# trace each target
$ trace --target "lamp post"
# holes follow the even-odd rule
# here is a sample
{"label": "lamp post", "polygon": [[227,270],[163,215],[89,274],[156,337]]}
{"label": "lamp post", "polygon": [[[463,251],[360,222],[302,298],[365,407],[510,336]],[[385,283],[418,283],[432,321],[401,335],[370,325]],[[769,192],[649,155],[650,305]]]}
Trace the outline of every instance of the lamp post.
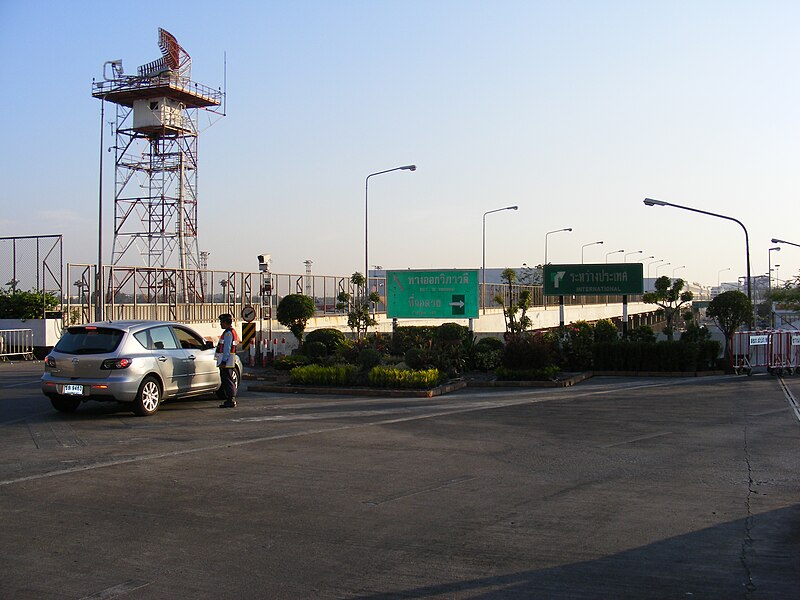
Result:
{"label": "lamp post", "polygon": [[581,251],[581,264],[584,264],[584,249],[589,246],[596,245],[600,245],[604,243],[603,241],[598,241],[590,243],[589,243],[582,246]]}
{"label": "lamp post", "polygon": [[740,225],[745,233],[746,257],[746,272],[748,297],[752,303],[751,273],[750,268],[749,236],[747,230],[741,221],[731,217],[711,212],[654,199],[647,198],[643,201],[646,206],[668,206],[707,215],[732,221]]}
{"label": "lamp post", "polygon": [[772,270],[771,253],[774,251],[779,251],[782,249],[778,246],[768,249],[768,290],[771,290],[772,274]]}
{"label": "lamp post", "polygon": [[557,230],[550,231],[545,234],[545,239],[544,264],[548,264],[548,236],[553,233],[564,232],[572,232],[572,227],[568,228],[565,228]]}
{"label": "lamp post", "polygon": [[367,176],[365,180],[365,257],[364,261],[365,267],[365,271],[364,275],[365,281],[365,286],[364,293],[366,298],[369,293],[368,252],[368,187],[369,179],[374,176],[400,170],[416,171],[416,165],[406,165],[373,173],[372,173]]}
{"label": "lamp post", "polygon": [[608,257],[612,254],[620,253],[624,253],[625,252],[624,249],[619,249],[621,250],[614,251],[607,253],[606,254],[605,258],[605,262],[608,263]]}
{"label": "lamp post", "polygon": [[659,259],[657,260],[651,261],[651,262],[647,264],[647,277],[648,281],[650,277],[649,272],[650,274],[650,266],[657,263],[664,262],[665,259]]}
{"label": "lamp post", "polygon": [[102,227],[103,213],[103,162],[104,130],[104,108],[106,97],[105,94],[101,99],[100,130],[99,182],[98,197],[98,251],[97,255],[96,292],[95,321],[103,321],[104,313],[103,295],[102,291],[104,287],[103,276],[103,263],[102,259],[103,237]]}
{"label": "lamp post", "polygon": [[638,251],[631,252],[624,255],[624,263],[628,262],[627,261],[627,256],[629,256],[635,254],[642,254],[643,252],[642,250],[638,250]]}
{"label": "lamp post", "polygon": [[482,221],[482,279],[481,302],[481,307],[485,315],[485,303],[484,299],[486,291],[486,279],[485,275],[486,261],[485,257],[486,239],[486,217],[488,214],[510,210],[518,210],[518,205],[510,206],[487,211],[483,214]]}
{"label": "lamp post", "polygon": [[687,267],[684,265],[682,266],[681,266],[673,268],[672,274],[672,278],[674,281],[675,277],[675,273],[677,270]]}
{"label": "lamp post", "polygon": [[718,271],[718,286],[717,284],[718,291],[721,286],[720,277],[722,272],[731,270],[730,266],[729,268],[725,268]]}
{"label": "lamp post", "polygon": [[663,267],[670,265],[671,265],[671,262],[665,262],[665,263],[658,265],[655,270],[655,277],[657,280],[658,276],[658,270]]}
{"label": "lamp post", "polygon": [[771,241],[773,243],[779,243],[800,247],[800,244],[795,243],[775,238],[772,238]]}

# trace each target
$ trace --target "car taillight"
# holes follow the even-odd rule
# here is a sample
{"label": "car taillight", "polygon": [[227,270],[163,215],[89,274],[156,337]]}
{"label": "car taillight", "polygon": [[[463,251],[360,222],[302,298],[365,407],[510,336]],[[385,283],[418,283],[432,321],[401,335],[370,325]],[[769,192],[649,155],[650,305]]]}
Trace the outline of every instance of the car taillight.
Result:
{"label": "car taillight", "polygon": [[51,368],[55,368],[56,366],[56,361],[49,355],[47,355],[44,360],[45,366]]}
{"label": "car taillight", "polygon": [[132,359],[126,358],[119,358],[115,359],[105,359],[101,365],[101,369],[108,370],[121,369],[125,369],[129,367],[132,363]]}

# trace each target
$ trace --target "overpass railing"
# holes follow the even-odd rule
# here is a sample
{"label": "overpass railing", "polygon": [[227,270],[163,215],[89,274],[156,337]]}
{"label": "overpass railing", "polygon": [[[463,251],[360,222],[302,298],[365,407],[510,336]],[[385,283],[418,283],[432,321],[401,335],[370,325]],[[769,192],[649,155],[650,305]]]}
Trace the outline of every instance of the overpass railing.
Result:
{"label": "overpass railing", "polygon": [[[244,307],[250,305],[256,309],[258,319],[269,319],[281,299],[289,294],[304,294],[313,298],[318,317],[347,314],[347,309],[337,308],[342,294],[357,298],[359,291],[351,284],[349,276],[263,273],[210,270],[186,270],[167,268],[106,266],[104,270],[104,288],[102,296],[104,318],[116,320],[175,320],[183,322],[214,322],[221,313],[231,313],[237,320]],[[97,296],[94,291],[96,272],[94,265],[80,264],[66,264],[66,281],[71,282],[64,298],[62,310],[67,325],[95,321]],[[495,284],[480,285],[481,307],[499,309],[496,297],[515,297],[523,289],[531,290],[532,308],[557,308],[559,298],[544,296],[542,286]],[[622,296],[566,296],[565,305],[585,305],[622,303]],[[370,291],[377,292],[381,299],[373,308],[375,313],[386,313],[386,279],[379,277],[370,277]],[[629,296],[629,302],[641,302],[641,296]]]}

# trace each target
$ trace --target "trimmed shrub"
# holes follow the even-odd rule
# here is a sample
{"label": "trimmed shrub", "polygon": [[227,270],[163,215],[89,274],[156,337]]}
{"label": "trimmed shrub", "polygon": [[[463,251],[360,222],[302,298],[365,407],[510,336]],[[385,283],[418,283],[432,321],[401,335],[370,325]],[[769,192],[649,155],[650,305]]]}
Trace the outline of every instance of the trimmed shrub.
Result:
{"label": "trimmed shrub", "polygon": [[488,371],[493,370],[502,364],[504,345],[502,341],[496,338],[481,338],[472,348],[470,354],[470,362],[471,368],[483,371]]}
{"label": "trimmed shrub", "polygon": [[498,350],[502,351],[504,349],[505,345],[503,341],[497,338],[491,337],[486,337],[478,340],[475,345],[476,350],[480,347],[481,351],[492,350]]}
{"label": "trimmed shrub", "polygon": [[647,325],[641,325],[629,331],[626,340],[634,342],[638,341],[641,342],[656,343],[656,336],[652,328]]}
{"label": "trimmed shrub", "polygon": [[553,364],[551,348],[549,343],[544,341],[541,335],[527,334],[509,336],[503,352],[502,363],[504,367],[514,370],[541,369]]}
{"label": "trimmed shrub", "polygon": [[422,389],[429,389],[436,386],[439,381],[439,372],[437,369],[417,370],[403,370],[391,367],[376,366],[369,372],[369,382],[371,386],[378,387]]}
{"label": "trimmed shrub", "polygon": [[437,327],[431,326],[398,326],[395,330],[392,337],[391,349],[392,353],[399,356],[405,354],[405,352],[411,348],[417,348],[430,347],[436,335],[436,331]]}
{"label": "trimmed shrub", "polygon": [[372,348],[363,348],[358,355],[358,363],[362,371],[368,371],[374,367],[375,367],[381,364],[382,354],[378,351]]}
{"label": "trimmed shrub", "polygon": [[319,341],[311,341],[311,343],[307,339],[303,346],[302,351],[303,354],[313,360],[317,360],[328,355],[328,349],[325,344]]}
{"label": "trimmed shrub", "polygon": [[347,339],[343,332],[332,328],[322,328],[311,331],[305,335],[305,344],[319,342],[325,345],[328,354],[334,354],[340,346],[346,345]]}
{"label": "trimmed shrub", "polygon": [[427,365],[428,359],[427,354],[422,348],[409,348],[404,355],[404,361],[411,369],[421,369]]}
{"label": "trimmed shrub", "polygon": [[603,319],[596,322],[594,326],[594,342],[612,342],[617,340],[619,336],[616,325],[611,321],[607,319]]}
{"label": "trimmed shrub", "polygon": [[294,368],[290,373],[290,381],[292,384],[309,385],[351,385],[357,383],[358,369],[353,365],[337,365],[331,366],[307,365]]}
{"label": "trimmed shrub", "polygon": [[273,363],[275,368],[281,370],[290,370],[296,367],[306,365],[309,363],[309,357],[302,355],[288,355],[282,356],[276,358]]}

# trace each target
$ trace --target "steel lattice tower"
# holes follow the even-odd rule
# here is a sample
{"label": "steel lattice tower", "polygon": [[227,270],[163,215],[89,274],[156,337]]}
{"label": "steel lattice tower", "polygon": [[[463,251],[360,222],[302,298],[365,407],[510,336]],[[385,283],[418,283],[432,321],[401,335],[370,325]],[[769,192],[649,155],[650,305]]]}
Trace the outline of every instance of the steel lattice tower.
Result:
{"label": "steel lattice tower", "polygon": [[168,31],[159,28],[159,43],[163,57],[138,68],[137,76],[123,76],[121,61],[110,61],[113,75],[93,84],[93,97],[116,104],[114,228],[111,266],[124,265],[123,260],[131,260],[130,255],[138,253],[137,266],[198,270],[202,264],[198,247],[197,194],[198,166],[198,116],[200,110],[212,111],[221,105],[222,92],[191,81],[191,58]]}

